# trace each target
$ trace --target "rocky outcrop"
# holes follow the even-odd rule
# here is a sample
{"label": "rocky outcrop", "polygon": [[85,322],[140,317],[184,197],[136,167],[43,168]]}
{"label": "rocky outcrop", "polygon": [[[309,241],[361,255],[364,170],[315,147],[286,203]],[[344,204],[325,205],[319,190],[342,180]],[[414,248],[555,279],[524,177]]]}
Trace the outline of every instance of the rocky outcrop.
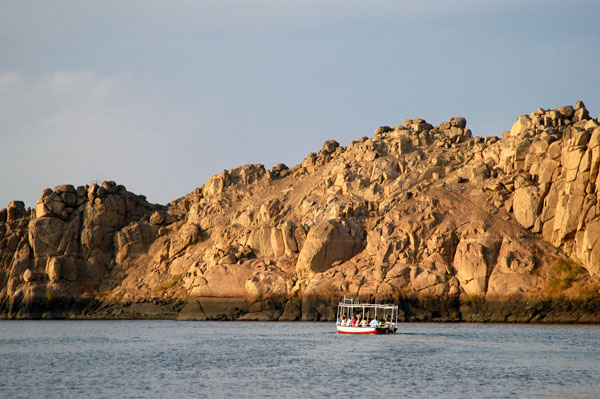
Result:
{"label": "rocky outcrop", "polygon": [[[105,182],[101,185],[81,186],[76,189],[70,185],[62,185],[44,191],[34,210],[24,210],[24,203],[12,202],[6,210],[0,211],[1,230],[0,251],[0,302],[9,317],[30,316],[40,317],[40,303],[61,299],[68,302],[99,293],[104,281],[108,279],[115,262],[115,248],[120,248],[118,238],[137,221],[148,216],[152,210],[162,207],[146,203],[144,197],[127,192],[124,186],[118,186],[113,182]],[[127,256],[127,250],[136,243],[129,239],[126,249],[121,248],[117,255],[117,260]]]}
{"label": "rocky outcrop", "polygon": [[394,301],[401,304],[405,320],[560,321],[582,322],[599,321],[591,312],[599,303],[600,257],[600,125],[581,104],[523,114],[502,137],[473,137],[465,118],[454,117],[436,127],[421,119],[410,119],[394,127],[379,126],[372,137],[364,137],[344,147],[332,139],[293,168],[280,163],[268,171],[263,165],[246,165],[219,173],[188,195],[165,206],[154,205],[111,181],[76,188],[67,184],[44,191],[34,210],[17,201],[0,211],[0,316],[5,317],[145,317],[190,319],[327,320],[334,317],[334,305],[343,294],[365,300]]}

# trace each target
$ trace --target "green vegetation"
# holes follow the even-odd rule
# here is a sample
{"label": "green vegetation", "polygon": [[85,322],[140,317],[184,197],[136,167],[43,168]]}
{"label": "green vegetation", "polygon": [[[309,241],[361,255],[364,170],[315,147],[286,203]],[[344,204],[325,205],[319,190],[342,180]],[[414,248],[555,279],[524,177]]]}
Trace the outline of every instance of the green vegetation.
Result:
{"label": "green vegetation", "polygon": [[585,269],[580,265],[571,259],[563,259],[553,264],[550,268],[550,273],[547,287],[551,292],[556,293],[562,292],[572,287],[577,280],[585,273]]}
{"label": "green vegetation", "polygon": [[482,306],[485,302],[485,298],[484,296],[476,295],[467,295],[464,299],[464,304],[469,306],[476,307]]}
{"label": "green vegetation", "polygon": [[124,296],[124,292],[119,292],[119,293],[112,295],[112,300],[115,302],[121,302]]}
{"label": "green vegetation", "polygon": [[163,293],[168,290],[173,288],[178,285],[183,281],[183,276],[184,275],[180,274],[172,277],[161,284],[155,287],[154,290],[155,293]]}

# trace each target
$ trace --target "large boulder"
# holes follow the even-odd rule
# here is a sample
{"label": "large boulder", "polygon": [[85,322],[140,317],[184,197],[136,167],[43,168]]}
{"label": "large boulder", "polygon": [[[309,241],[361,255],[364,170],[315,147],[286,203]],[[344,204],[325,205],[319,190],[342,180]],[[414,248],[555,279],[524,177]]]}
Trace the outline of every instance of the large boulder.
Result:
{"label": "large boulder", "polygon": [[498,237],[490,236],[482,236],[484,237],[463,238],[458,244],[455,255],[453,264],[456,271],[456,276],[460,282],[462,288],[467,295],[478,295],[483,294],[487,291],[488,279],[492,270],[500,247],[501,241]]}
{"label": "large boulder", "polygon": [[347,260],[361,251],[364,247],[364,233],[362,228],[357,222],[347,219],[341,219],[337,220],[329,220],[321,223],[310,229],[303,247],[299,255],[296,270],[299,275],[308,277],[320,272],[325,271],[331,267],[334,262]]}
{"label": "large boulder", "polygon": [[38,201],[36,205],[36,218],[51,217],[59,217],[64,219],[68,216],[66,212],[66,205],[63,201],[59,194],[50,190],[45,190],[42,197]]}
{"label": "large boulder", "polygon": [[200,231],[197,225],[188,223],[183,225],[179,230],[176,235],[171,242],[169,253],[169,257],[172,257],[181,253],[185,249],[189,246],[195,244],[199,239],[200,235]]}
{"label": "large boulder", "polygon": [[596,277],[600,277],[600,218],[587,225],[583,234],[576,236],[576,253],[579,259],[583,260],[587,267],[590,274]]}
{"label": "large boulder", "polygon": [[73,282],[77,280],[80,268],[81,268],[80,261],[73,257],[63,256],[57,257],[49,257],[46,264],[46,272],[51,281],[56,282],[62,279]]}
{"label": "large boulder", "polygon": [[516,220],[525,228],[529,228],[533,227],[537,216],[539,214],[540,200],[540,195],[536,186],[527,186],[516,189],[513,201],[513,208]]}
{"label": "large boulder", "polygon": [[250,233],[246,245],[252,248],[253,252],[259,256],[267,258],[272,258],[282,256],[285,252],[285,246],[284,237],[281,229],[274,227],[263,225],[264,226],[255,227]]}
{"label": "large boulder", "polygon": [[59,245],[63,236],[63,231],[66,223],[57,218],[49,217],[32,219],[29,225],[29,240],[36,258],[42,258],[48,256],[54,256],[58,255],[58,251]]}
{"label": "large boulder", "polygon": [[20,201],[11,201],[6,209],[6,216],[1,218],[6,220],[5,221],[9,222],[17,220],[25,216],[26,212],[24,202]]}

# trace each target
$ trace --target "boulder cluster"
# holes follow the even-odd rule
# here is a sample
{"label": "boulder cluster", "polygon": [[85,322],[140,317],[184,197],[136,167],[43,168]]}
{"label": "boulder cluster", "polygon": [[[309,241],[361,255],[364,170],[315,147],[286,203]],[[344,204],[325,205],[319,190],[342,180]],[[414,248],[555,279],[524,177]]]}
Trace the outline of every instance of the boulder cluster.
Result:
{"label": "boulder cluster", "polygon": [[[600,175],[600,125],[581,104],[523,114],[502,137],[474,137],[463,117],[454,117],[436,127],[421,119],[405,120],[402,125],[377,127],[372,137],[364,137],[344,147],[332,139],[291,169],[281,163],[269,170],[262,165],[246,165],[212,176],[203,186],[165,206],[155,205],[111,182],[76,188],[67,184],[44,191],[34,210],[16,201],[0,212],[0,317],[144,317],[144,313],[127,312],[143,303],[170,308],[160,316],[184,319],[332,320],[336,301],[344,295],[366,300],[403,302],[406,320],[419,318],[409,305],[412,300],[449,304],[453,320],[465,320],[466,306],[483,303],[527,303],[548,294],[556,284],[575,296],[574,281],[588,295],[600,297],[596,284],[600,278]],[[557,283],[557,265],[574,264],[572,274]],[[510,306],[490,319],[511,321]],[[531,320],[540,311],[534,309],[519,319]],[[440,310],[433,309],[424,319],[435,319]],[[575,321],[588,321],[583,313]]]}
{"label": "boulder cluster", "polygon": [[[137,223],[140,219],[148,218],[152,211],[163,207],[147,203],[144,196],[139,196],[126,191],[125,187],[110,181],[76,188],[67,184],[44,190],[35,209],[26,209],[21,201],[12,201],[6,209],[0,210],[0,303],[8,316],[17,317],[21,312],[25,318],[56,299],[60,302],[64,300],[70,301],[97,293],[102,282],[108,277],[118,258],[131,251],[138,235],[130,233],[129,242],[120,247],[119,237],[128,232],[136,232],[141,236],[144,231],[148,246],[153,241],[156,233],[151,226]],[[144,247],[139,249],[138,253],[145,251]]]}

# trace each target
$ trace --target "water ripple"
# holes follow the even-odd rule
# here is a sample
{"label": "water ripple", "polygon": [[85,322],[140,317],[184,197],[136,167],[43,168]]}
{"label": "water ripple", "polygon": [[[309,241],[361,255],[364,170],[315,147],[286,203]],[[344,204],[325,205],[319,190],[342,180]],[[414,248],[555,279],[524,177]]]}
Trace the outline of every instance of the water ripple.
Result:
{"label": "water ripple", "polygon": [[216,398],[303,398],[307,397],[344,398],[363,396],[473,398],[597,398],[600,391],[600,327],[473,324],[403,324],[398,334],[387,336],[347,336],[334,334],[334,326],[327,323],[180,322],[172,321],[0,321],[0,398],[114,398],[152,398],[175,397]]}

